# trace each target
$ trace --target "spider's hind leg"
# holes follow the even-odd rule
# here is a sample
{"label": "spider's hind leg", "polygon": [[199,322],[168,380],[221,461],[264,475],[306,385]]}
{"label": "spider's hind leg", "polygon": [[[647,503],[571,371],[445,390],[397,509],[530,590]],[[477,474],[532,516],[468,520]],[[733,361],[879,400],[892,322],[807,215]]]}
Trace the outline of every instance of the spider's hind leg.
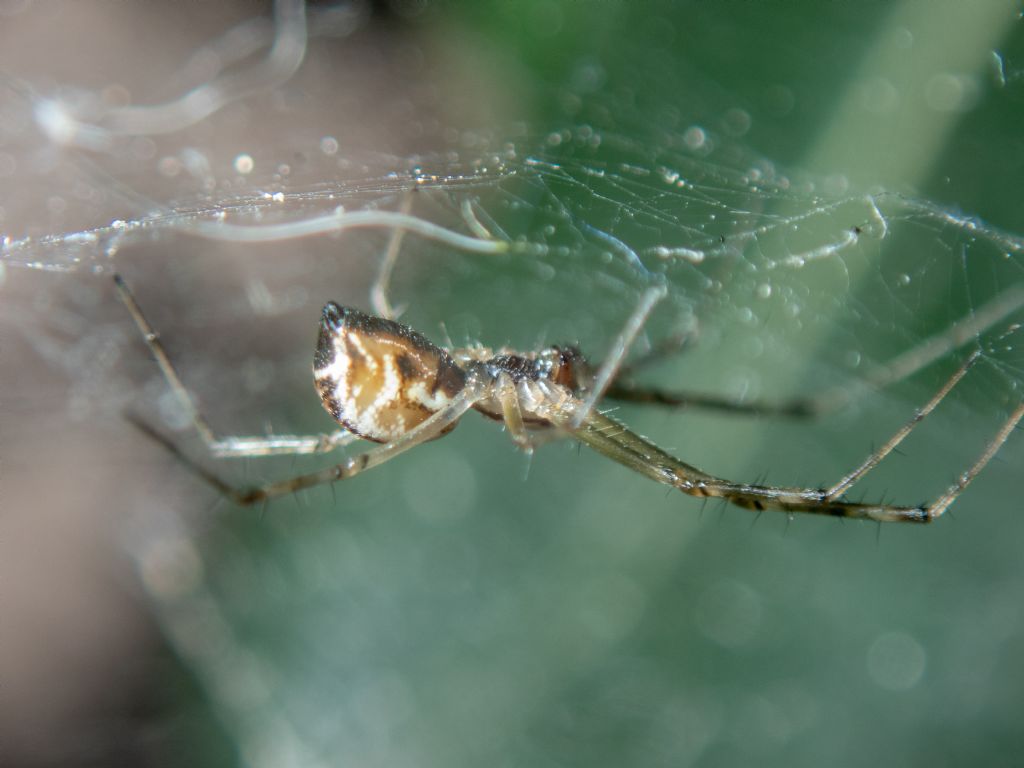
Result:
{"label": "spider's hind leg", "polygon": [[[312,454],[328,452],[354,441],[357,437],[345,430],[336,430],[332,433],[311,435],[289,435],[217,436],[182,381],[170,359],[159,335],[147,319],[127,283],[119,274],[114,274],[113,279],[119,297],[126,307],[176,399],[211,455],[215,457],[247,457],[281,455]],[[128,417],[137,427],[140,422],[136,417]],[[144,430],[151,437],[152,430]]]}
{"label": "spider's hind leg", "polygon": [[379,445],[363,453],[352,456],[334,465],[308,473],[300,474],[275,482],[244,488],[235,487],[191,458],[170,439],[142,420],[133,420],[140,430],[174,456],[210,486],[239,506],[250,506],[320,485],[347,479],[386,462],[398,455],[418,445],[443,435],[477,402],[488,392],[487,385],[477,379],[470,379],[464,388],[444,406],[420,423],[386,444]]}

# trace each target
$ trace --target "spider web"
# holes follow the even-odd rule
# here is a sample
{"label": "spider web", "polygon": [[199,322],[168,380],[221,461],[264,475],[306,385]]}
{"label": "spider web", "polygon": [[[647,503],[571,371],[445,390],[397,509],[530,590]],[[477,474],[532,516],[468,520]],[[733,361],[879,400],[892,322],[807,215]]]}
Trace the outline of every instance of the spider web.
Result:
{"label": "spider web", "polygon": [[[824,753],[837,765],[870,733],[871,751],[916,762],[925,748],[972,757],[1014,744],[1017,661],[1001,654],[1024,636],[1015,501],[1022,447],[1015,436],[937,530],[874,531],[819,521],[711,513],[595,457],[545,445],[527,468],[491,424],[469,418],[454,434],[351,483],[274,504],[262,517],[211,505],[209,492],[121,421],[125,409],[144,414],[201,457],[200,446],[112,291],[110,275],[124,273],[214,427],[225,434],[329,430],[307,380],[317,313],[327,299],[366,308],[398,212],[440,229],[405,232],[388,296],[406,322],[438,341],[527,348],[571,340],[599,360],[649,286],[668,286],[634,353],[685,337],[685,351],[643,369],[644,381],[751,402],[842,391],[844,405],[816,422],[623,408],[615,415],[691,463],[734,480],[818,485],[836,480],[921,406],[974,348],[982,361],[897,455],[865,480],[863,494],[912,504],[935,495],[971,462],[1021,399],[1024,243],[1020,222],[1022,35],[1006,3],[979,4],[977,29],[957,20],[954,3],[938,13],[963,39],[947,51],[913,10],[710,8],[485,4],[486,12],[393,3],[386,22],[362,6],[280,4],[255,18],[252,6],[176,10],[81,3],[61,9],[95,32],[76,48],[52,29],[51,9],[14,3],[0,94],[0,152],[5,402],[3,461],[22,476],[5,481],[7,508],[83,534],[96,552],[125,551],[159,632],[194,689],[160,702],[171,732],[158,749],[196,740],[200,760],[219,765],[227,748],[251,764],[379,764],[584,763],[807,762]],[[205,463],[234,482],[278,479],[323,461]],[[919,737],[877,735],[878,719],[909,711]],[[59,577],[24,564],[25,596],[49,594]],[[132,71],[101,64],[105,43],[131,55]],[[114,611],[113,628],[135,625],[93,595],[93,615]],[[921,363],[894,377],[887,366],[906,357]],[[89,724],[63,717],[75,744]],[[127,94],[165,111],[129,110]]]}

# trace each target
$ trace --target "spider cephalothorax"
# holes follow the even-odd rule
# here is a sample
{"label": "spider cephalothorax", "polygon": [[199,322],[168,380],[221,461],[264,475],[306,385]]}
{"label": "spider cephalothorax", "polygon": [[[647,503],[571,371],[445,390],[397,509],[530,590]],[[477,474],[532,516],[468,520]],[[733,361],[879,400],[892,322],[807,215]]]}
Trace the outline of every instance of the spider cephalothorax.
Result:
{"label": "spider cephalothorax", "polygon": [[501,350],[484,362],[488,369],[495,377],[502,372],[506,373],[516,382],[524,380],[545,380],[567,388],[577,394],[581,393],[590,382],[591,373],[582,354],[576,347],[568,346],[563,347],[552,346],[535,353],[523,354]]}

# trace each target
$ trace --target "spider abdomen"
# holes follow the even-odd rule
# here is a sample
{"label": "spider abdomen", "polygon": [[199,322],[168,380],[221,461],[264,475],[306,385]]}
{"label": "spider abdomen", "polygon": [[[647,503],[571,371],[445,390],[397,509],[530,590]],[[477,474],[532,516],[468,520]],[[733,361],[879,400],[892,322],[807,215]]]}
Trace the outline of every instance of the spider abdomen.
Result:
{"label": "spider abdomen", "polygon": [[465,374],[445,351],[418,333],[403,325],[329,302],[323,310],[314,362],[315,385],[325,408],[338,423],[364,439],[388,443],[413,428],[445,406],[465,385]]}

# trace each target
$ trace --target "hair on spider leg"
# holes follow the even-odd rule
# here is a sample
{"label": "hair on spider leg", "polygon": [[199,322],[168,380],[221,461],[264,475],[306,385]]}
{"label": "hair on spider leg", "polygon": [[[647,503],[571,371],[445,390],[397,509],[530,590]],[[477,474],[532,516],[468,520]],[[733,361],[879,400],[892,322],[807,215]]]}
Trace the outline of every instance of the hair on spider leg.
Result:
{"label": "hair on spider leg", "polygon": [[[889,494],[889,489],[885,488],[880,495],[880,503],[884,504],[887,503],[887,499],[891,498]],[[861,494],[861,500],[864,497],[863,492]]]}
{"label": "hair on spider leg", "polygon": [[455,346],[450,336],[447,328],[447,324],[442,320],[439,324],[440,329],[442,334],[448,348],[454,348]]}
{"label": "hair on spider leg", "polygon": [[719,516],[719,525],[724,521],[724,517],[726,513],[728,505],[727,498],[721,497],[718,502],[718,505],[716,510]]}

